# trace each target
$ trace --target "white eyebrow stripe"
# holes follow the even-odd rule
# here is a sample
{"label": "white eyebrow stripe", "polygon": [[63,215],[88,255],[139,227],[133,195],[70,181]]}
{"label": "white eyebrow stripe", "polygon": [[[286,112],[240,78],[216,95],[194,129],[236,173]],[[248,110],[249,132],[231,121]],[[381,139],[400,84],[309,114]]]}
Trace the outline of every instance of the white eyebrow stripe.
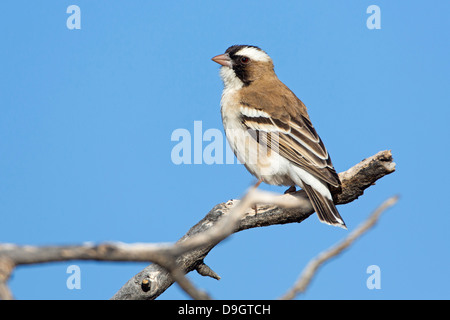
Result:
{"label": "white eyebrow stripe", "polygon": [[245,47],[237,52],[236,55],[246,56],[252,60],[266,62],[271,61],[271,59],[264,51],[251,47]]}

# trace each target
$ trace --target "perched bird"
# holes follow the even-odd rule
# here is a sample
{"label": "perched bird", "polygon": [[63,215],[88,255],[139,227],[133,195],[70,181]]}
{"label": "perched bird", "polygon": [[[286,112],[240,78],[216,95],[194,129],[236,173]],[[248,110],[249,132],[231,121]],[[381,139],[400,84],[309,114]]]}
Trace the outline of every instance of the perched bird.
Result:
{"label": "perched bird", "polygon": [[295,186],[301,187],[307,194],[320,220],[325,223],[346,228],[345,224],[333,202],[332,193],[340,192],[341,184],[325,146],[311,123],[305,105],[289,88],[280,81],[274,71],[274,64],[268,54],[258,47],[249,45],[235,45],[228,48],[225,53],[216,56],[211,59],[221,65],[220,73],[224,86],[221,102],[221,111],[223,123],[228,142],[238,159],[259,181],[274,185],[291,186],[286,192],[295,191]]}

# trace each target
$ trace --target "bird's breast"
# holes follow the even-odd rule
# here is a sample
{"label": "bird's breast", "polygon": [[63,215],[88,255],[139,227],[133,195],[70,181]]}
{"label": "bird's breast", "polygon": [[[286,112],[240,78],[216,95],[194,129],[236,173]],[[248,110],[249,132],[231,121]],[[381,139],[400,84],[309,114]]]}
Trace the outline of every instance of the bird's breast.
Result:
{"label": "bird's breast", "polygon": [[238,93],[234,92],[228,92],[224,91],[221,102],[221,109],[223,124],[227,139],[230,146],[240,163],[244,164],[251,174],[264,181],[270,184],[283,185],[292,185],[291,180],[287,177],[288,161],[256,141],[254,136],[255,132],[246,128],[242,122],[241,105]]}

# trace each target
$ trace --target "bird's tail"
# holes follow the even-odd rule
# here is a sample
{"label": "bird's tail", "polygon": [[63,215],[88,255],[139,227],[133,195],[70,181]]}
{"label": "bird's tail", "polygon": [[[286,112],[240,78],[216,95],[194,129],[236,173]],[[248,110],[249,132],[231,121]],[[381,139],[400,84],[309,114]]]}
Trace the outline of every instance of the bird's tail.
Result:
{"label": "bird's tail", "polygon": [[333,202],[333,200],[323,195],[313,188],[305,183],[303,183],[303,188],[307,194],[318,216],[320,221],[329,225],[338,226],[342,228],[347,229],[345,224],[343,220]]}

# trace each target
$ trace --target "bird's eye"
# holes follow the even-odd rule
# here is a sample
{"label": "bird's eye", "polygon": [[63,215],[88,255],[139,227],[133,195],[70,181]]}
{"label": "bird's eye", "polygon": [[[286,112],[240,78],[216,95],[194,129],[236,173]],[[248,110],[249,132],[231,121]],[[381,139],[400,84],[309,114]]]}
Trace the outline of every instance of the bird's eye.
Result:
{"label": "bird's eye", "polygon": [[247,57],[241,57],[240,61],[244,64],[246,64],[250,62],[250,59]]}

